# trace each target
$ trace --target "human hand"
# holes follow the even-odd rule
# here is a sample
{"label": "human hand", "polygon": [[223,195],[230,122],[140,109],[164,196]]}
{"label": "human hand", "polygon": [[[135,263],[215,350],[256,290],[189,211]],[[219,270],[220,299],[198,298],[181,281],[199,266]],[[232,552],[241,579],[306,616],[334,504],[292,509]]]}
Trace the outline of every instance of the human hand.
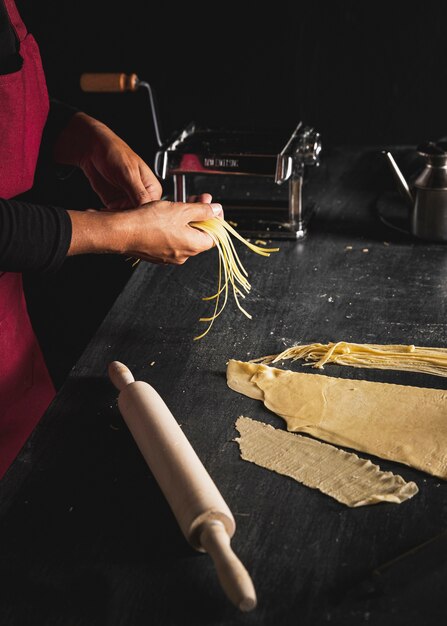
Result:
{"label": "human hand", "polygon": [[94,190],[99,196],[108,210],[122,210],[140,206],[148,202],[159,200],[162,194],[162,188],[158,180],[147,164],[119,137],[108,126],[81,112],[75,114],[59,137],[54,150],[55,157],[58,162],[76,165],[82,169]]}
{"label": "human hand", "polygon": [[213,247],[214,243],[213,239],[207,234],[190,225],[191,222],[207,220],[216,217],[223,218],[223,211],[220,204],[198,203],[178,203],[166,201],[149,202],[141,207],[130,212],[126,212],[126,218],[134,220],[135,227],[129,230],[134,234],[126,244],[126,254],[154,263],[173,264],[183,264],[187,259]]}
{"label": "human hand", "polygon": [[189,203],[196,202],[211,204],[212,200],[212,195],[208,193],[202,193],[204,194],[195,195],[191,195],[187,198]]}
{"label": "human hand", "polygon": [[109,212],[91,210],[83,211],[68,211],[72,222],[72,237],[68,255],[91,253],[117,253],[138,258],[155,263],[182,264],[190,257],[208,249],[215,244],[209,235],[190,225],[191,222],[207,220],[215,217],[224,218],[221,204],[197,203],[180,203],[165,201],[153,201],[140,207],[125,211]]}

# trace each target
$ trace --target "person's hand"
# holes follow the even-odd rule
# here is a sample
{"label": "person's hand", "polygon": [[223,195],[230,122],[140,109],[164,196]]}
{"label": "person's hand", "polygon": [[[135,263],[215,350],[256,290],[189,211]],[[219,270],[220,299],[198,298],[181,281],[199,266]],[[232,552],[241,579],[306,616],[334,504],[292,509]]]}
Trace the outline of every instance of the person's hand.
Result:
{"label": "person's hand", "polygon": [[[156,263],[175,264],[182,264],[189,258],[214,246],[214,240],[206,233],[190,225],[192,222],[208,220],[215,217],[224,218],[221,204],[195,203],[180,203],[165,201],[155,201],[130,210],[115,212],[91,211],[69,211],[72,223],[72,238],[68,255],[88,253],[118,253]],[[208,193],[207,198],[211,198]]]}
{"label": "person's hand", "polygon": [[158,180],[147,164],[120,138],[106,125],[83,113],[79,112],[74,115],[57,140],[54,151],[57,162],[80,166],[92,186],[108,210],[122,210],[140,206],[145,203],[161,199],[162,188]]}
{"label": "person's hand", "polygon": [[208,220],[216,217],[223,218],[223,212],[220,204],[195,203],[178,203],[166,201],[150,202],[131,212],[132,216],[126,215],[135,219],[135,229],[130,229],[135,235],[126,243],[126,254],[155,263],[182,264],[189,258],[213,247],[214,241],[208,234],[190,225],[191,222]]}
{"label": "person's hand", "polygon": [[203,194],[195,195],[190,195],[188,198],[188,202],[191,203],[196,202],[210,204],[212,203],[212,195],[208,193],[201,193]]}

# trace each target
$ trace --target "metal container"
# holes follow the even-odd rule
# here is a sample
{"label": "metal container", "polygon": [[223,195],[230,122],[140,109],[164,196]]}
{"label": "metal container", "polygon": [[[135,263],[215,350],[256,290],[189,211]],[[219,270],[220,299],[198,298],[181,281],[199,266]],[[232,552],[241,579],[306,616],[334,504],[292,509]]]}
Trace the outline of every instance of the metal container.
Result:
{"label": "metal container", "polygon": [[387,151],[385,154],[391,167],[399,189],[406,201],[409,213],[409,226],[411,234],[421,239],[433,241],[447,241],[447,142],[427,142],[417,147],[417,152],[424,160],[424,167],[415,180],[411,188],[405,179],[391,154]]}

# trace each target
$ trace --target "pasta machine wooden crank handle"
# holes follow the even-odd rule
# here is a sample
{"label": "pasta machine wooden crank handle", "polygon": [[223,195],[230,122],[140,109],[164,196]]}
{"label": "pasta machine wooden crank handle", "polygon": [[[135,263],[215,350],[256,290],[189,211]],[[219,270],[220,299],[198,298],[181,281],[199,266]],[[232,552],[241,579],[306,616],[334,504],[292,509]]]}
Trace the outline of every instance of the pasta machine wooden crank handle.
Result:
{"label": "pasta machine wooden crank handle", "polygon": [[124,73],[83,73],[80,78],[80,83],[81,89],[85,92],[91,92],[95,93],[102,92],[116,92],[135,91],[139,85],[139,80],[136,74],[132,74],[128,75]]}
{"label": "pasta machine wooden crank handle", "polygon": [[235,520],[229,508],[174,417],[156,390],[147,383],[135,380],[129,369],[117,360],[109,364],[108,372],[110,379],[120,392],[118,399],[119,409],[136,443],[166,498],[185,537],[196,550],[209,553],[214,562],[220,583],[229,599],[242,611],[251,611],[256,605],[256,593],[251,579],[246,569],[231,548],[230,541],[236,529]]}
{"label": "pasta machine wooden crank handle", "polygon": [[80,78],[80,87],[84,92],[97,93],[122,93],[128,91],[134,92],[141,88],[147,90],[151,108],[152,117],[157,144],[161,148],[162,142],[159,119],[152,89],[148,82],[140,80],[135,73],[130,74],[120,73],[83,73]]}

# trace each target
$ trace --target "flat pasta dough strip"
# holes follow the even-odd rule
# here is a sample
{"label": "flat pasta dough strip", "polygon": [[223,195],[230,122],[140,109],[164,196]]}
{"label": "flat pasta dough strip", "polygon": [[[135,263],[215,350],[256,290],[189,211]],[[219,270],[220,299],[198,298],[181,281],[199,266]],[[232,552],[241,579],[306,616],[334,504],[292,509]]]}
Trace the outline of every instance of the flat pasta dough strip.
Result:
{"label": "flat pasta dough strip", "polygon": [[235,440],[239,445],[242,459],[292,478],[308,487],[316,489],[340,502],[350,507],[358,507],[383,502],[400,503],[414,496],[419,490],[414,482],[406,482],[402,477],[391,472],[385,472],[368,460],[359,458],[356,454],[343,451],[335,447],[301,435],[289,433],[252,419],[241,416],[236,420],[236,428],[241,436]]}
{"label": "flat pasta dough strip", "polygon": [[227,383],[231,389],[264,402],[265,406],[285,420],[289,431],[306,433],[328,442],[368,453],[383,458],[403,463],[447,480],[447,392],[442,390],[412,387],[400,385],[329,377],[317,374],[297,373],[257,364],[230,360],[227,369]]}

